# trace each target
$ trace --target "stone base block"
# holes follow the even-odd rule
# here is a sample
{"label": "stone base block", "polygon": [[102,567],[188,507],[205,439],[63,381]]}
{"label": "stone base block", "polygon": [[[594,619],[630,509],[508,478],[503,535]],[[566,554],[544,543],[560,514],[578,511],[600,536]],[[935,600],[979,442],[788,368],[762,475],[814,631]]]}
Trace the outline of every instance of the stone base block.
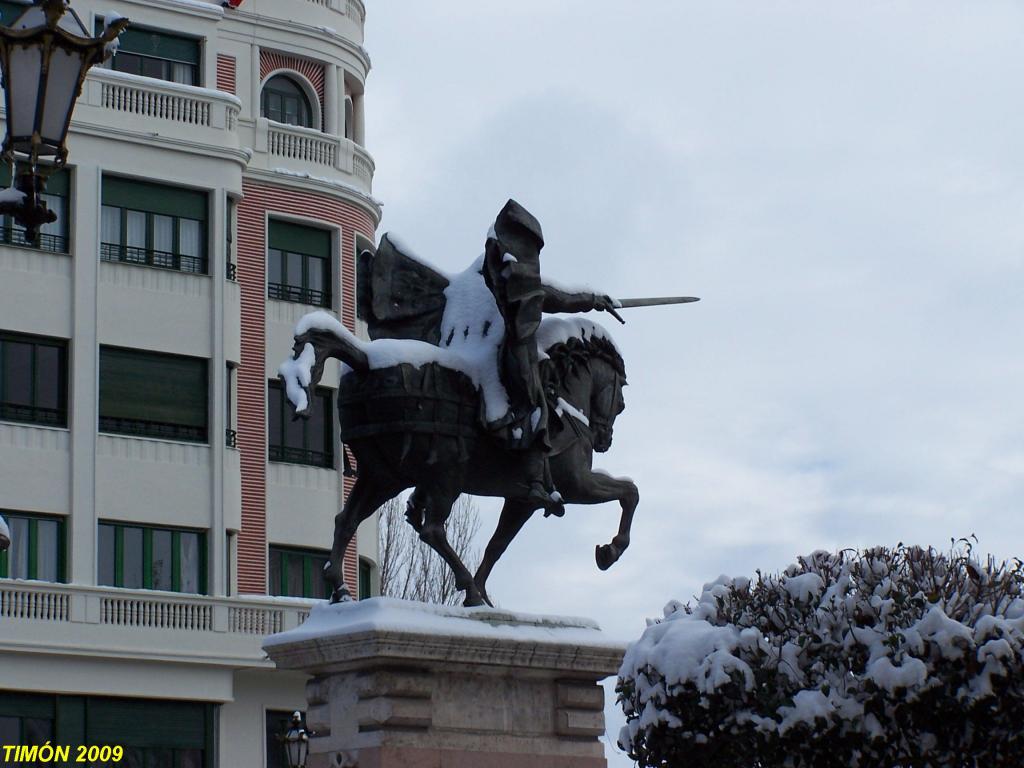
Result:
{"label": "stone base block", "polygon": [[595,623],[588,620],[518,614],[492,609],[449,608],[382,598],[317,608],[300,628],[268,638],[263,647],[280,668],[305,671],[313,677],[307,685],[307,726],[317,733],[310,743],[310,768],[601,768],[606,765],[600,737],[604,734],[604,695],[598,681],[617,672],[625,648],[605,638]]}

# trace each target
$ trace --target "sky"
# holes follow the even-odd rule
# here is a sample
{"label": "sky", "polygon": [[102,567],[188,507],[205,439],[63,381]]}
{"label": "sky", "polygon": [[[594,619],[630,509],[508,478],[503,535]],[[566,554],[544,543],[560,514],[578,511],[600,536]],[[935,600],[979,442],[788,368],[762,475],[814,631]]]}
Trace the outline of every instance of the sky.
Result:
{"label": "sky", "polygon": [[[366,43],[374,64],[367,85],[367,144],[377,163],[373,194],[385,203],[380,232],[395,231],[422,256],[451,272],[463,269],[481,252],[489,224],[509,196],[526,206],[544,225],[542,271],[559,280],[585,283],[617,297],[699,295],[700,304],[626,311],[625,327],[600,314],[624,353],[629,382],[612,449],[594,464],[635,480],[641,492],[630,549],[609,572],[595,568],[593,545],[609,541],[619,522],[616,506],[570,507],[563,519],[534,517],[493,572],[488,591],[507,609],[593,617],[612,637],[633,640],[670,599],[689,600],[716,576],[780,570],[808,551],[904,542],[946,548],[954,537],[977,534],[980,550],[1002,558],[1024,555],[1024,99],[1024,3],[997,0],[807,1],[523,0],[519,2],[390,0],[368,4]],[[492,531],[499,505],[481,500],[482,527]],[[631,764],[612,750],[611,765]],[[611,742],[619,726],[610,710]]]}

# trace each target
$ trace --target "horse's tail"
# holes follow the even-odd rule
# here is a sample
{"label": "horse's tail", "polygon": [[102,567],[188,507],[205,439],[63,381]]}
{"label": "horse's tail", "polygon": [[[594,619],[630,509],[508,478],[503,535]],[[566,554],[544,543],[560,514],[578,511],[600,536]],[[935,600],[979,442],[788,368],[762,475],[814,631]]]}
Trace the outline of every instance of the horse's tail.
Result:
{"label": "horse's tail", "polygon": [[309,389],[320,381],[326,360],[333,357],[340,360],[355,370],[365,371],[369,369],[368,356],[362,347],[363,343],[330,314],[321,311],[308,314],[300,320],[296,328],[292,357],[279,366],[279,376],[285,384],[287,397],[295,409],[295,415],[304,417],[309,415]]}

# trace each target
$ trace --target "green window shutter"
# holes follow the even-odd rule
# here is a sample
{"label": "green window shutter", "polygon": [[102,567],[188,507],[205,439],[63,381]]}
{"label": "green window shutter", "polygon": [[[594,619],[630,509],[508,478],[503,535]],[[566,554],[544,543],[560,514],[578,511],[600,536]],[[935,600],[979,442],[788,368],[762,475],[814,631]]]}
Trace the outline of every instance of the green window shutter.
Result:
{"label": "green window shutter", "polygon": [[[69,195],[70,183],[70,172],[66,169],[62,169],[49,177],[46,186],[46,194],[66,197]],[[10,165],[4,164],[0,166],[0,187],[7,188],[11,185]]]}
{"label": "green window shutter", "polygon": [[18,717],[44,719],[53,719],[55,712],[55,696],[0,691],[0,716]]}
{"label": "green window shutter", "polygon": [[145,421],[207,429],[207,361],[203,359],[165,355],[108,347],[100,347],[100,385],[99,408],[101,417]]}
{"label": "green window shutter", "polygon": [[270,220],[269,225],[269,233],[268,242],[269,248],[325,258],[329,258],[331,254],[331,233],[326,230],[280,221]]}
{"label": "green window shutter", "polygon": [[[133,26],[120,34],[118,52],[122,52],[197,65],[200,63],[201,45],[199,40]],[[104,21],[98,17],[95,24],[95,34],[99,35],[104,27]]]}
{"label": "green window shutter", "polygon": [[185,702],[163,702],[143,700],[121,700],[90,697],[87,704],[87,726],[86,741],[90,744],[119,744],[141,748],[156,747],[186,749],[190,748],[207,749],[207,705]]}
{"label": "green window shutter", "polygon": [[102,203],[106,205],[166,215],[206,221],[208,212],[208,195],[204,192],[141,182],[118,177],[103,176]]}
{"label": "green window shutter", "polygon": [[80,696],[58,696],[56,702],[56,743],[63,745],[78,745],[87,744],[85,739],[86,733],[85,698]]}

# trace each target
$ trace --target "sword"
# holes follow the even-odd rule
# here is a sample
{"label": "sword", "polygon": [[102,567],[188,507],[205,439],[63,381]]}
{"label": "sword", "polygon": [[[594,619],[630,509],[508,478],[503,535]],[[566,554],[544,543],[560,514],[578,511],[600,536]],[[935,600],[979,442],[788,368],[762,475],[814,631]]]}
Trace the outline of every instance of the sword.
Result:
{"label": "sword", "polygon": [[644,298],[634,298],[617,300],[617,305],[615,308],[608,310],[611,315],[617,319],[621,323],[625,324],[624,320],[615,310],[619,308],[625,308],[668,305],[690,303],[700,301],[699,297],[648,297]]}

